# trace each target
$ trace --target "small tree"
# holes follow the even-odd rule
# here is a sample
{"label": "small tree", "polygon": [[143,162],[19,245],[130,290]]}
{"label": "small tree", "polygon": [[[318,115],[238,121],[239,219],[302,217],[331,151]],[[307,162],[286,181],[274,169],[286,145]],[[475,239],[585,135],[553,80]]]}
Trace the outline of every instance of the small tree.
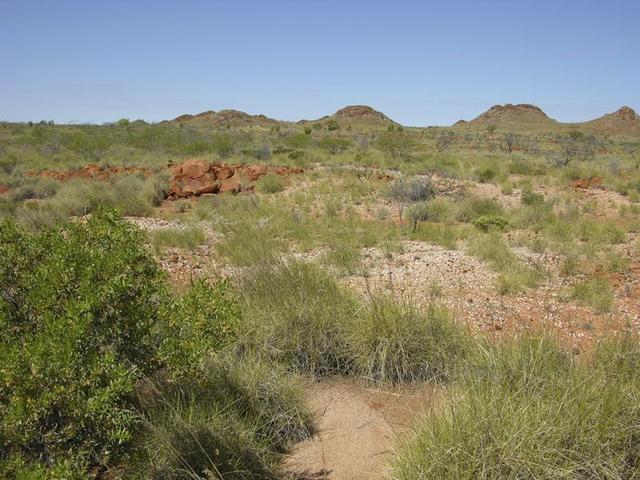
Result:
{"label": "small tree", "polygon": [[453,136],[449,130],[444,130],[438,137],[436,141],[436,150],[439,152],[443,152],[448,149],[452,142]]}
{"label": "small tree", "polygon": [[504,137],[503,145],[503,149],[509,153],[510,155],[513,151],[514,146],[516,143],[516,135],[513,133],[507,133]]}

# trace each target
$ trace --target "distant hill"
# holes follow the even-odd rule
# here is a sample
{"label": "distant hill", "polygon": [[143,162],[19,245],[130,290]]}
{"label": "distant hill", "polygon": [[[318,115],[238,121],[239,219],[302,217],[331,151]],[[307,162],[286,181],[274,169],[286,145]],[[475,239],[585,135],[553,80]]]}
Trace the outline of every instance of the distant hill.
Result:
{"label": "distant hill", "polygon": [[504,105],[494,105],[488,110],[465,124],[476,125],[494,125],[499,126],[503,125],[540,124],[552,124],[557,122],[546,115],[544,111],[538,107],[530,104],[506,104]]}
{"label": "distant hill", "polygon": [[640,134],[640,116],[631,108],[627,106],[623,106],[615,112],[606,114],[601,117],[580,124],[576,124],[577,127],[583,126],[598,132],[613,134],[628,134],[635,135]]}
{"label": "distant hill", "polygon": [[332,115],[322,117],[316,120],[302,120],[297,123],[303,124],[330,120],[334,120],[341,124],[345,124],[349,125],[354,124],[372,126],[385,126],[389,124],[398,124],[383,113],[367,105],[350,105],[338,110]]}
{"label": "distant hill", "polygon": [[372,108],[372,107],[364,105],[353,105],[342,108],[331,116],[337,120],[358,121],[368,123],[396,123],[383,113]]}
{"label": "distant hill", "polygon": [[230,109],[227,109],[216,112],[212,111],[206,111],[195,115],[187,114],[181,115],[172,120],[173,123],[181,123],[203,125],[209,125],[213,127],[223,127],[227,126],[236,127],[267,126],[271,126],[280,123],[279,121],[260,114],[256,115],[249,114],[241,111]]}

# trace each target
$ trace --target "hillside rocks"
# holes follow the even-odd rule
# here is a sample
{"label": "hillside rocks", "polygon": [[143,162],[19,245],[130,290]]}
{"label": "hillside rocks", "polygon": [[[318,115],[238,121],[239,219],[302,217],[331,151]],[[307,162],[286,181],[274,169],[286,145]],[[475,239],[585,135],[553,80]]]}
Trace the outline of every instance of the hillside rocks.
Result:
{"label": "hillside rocks", "polygon": [[259,178],[269,173],[280,175],[299,174],[303,172],[302,168],[288,167],[276,167],[265,165],[232,165],[211,163],[200,159],[194,159],[175,166],[171,167],[171,177],[168,195],[169,199],[186,198],[205,194],[238,193],[253,190],[256,182]]}
{"label": "hillside rocks", "polygon": [[544,111],[535,105],[527,104],[507,104],[503,105],[494,105],[488,110],[477,117],[469,123],[491,124],[510,123],[520,123],[553,122],[553,120],[546,115]]}
{"label": "hillside rocks", "polygon": [[606,133],[632,134],[636,134],[640,133],[640,118],[634,110],[628,106],[624,106],[615,112],[603,115],[603,116],[585,123],[588,126],[598,131],[602,131]]}

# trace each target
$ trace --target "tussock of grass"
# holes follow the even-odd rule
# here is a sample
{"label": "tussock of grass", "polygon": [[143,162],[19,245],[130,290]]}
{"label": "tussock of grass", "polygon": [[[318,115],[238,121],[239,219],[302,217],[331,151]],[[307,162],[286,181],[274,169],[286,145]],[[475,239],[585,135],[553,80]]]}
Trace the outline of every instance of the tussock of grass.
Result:
{"label": "tussock of grass", "polygon": [[571,298],[594,309],[597,313],[602,313],[610,311],[613,305],[613,289],[609,281],[601,277],[589,279],[580,282],[573,286],[570,293]]}
{"label": "tussock of grass", "polygon": [[540,272],[528,266],[519,259],[511,250],[509,246],[503,238],[497,234],[490,234],[475,238],[470,244],[469,249],[471,254],[480,258],[488,263],[499,274],[497,287],[500,294],[516,293],[535,286],[539,280],[540,276]]}
{"label": "tussock of grass", "polygon": [[243,341],[268,357],[284,363],[293,370],[308,372],[316,376],[349,371],[351,364],[341,329],[350,322],[356,311],[356,304],[351,295],[338,285],[333,278],[314,264],[293,260],[260,266],[242,285],[247,313],[246,328]]}
{"label": "tussock of grass", "polygon": [[386,295],[373,299],[360,313],[358,320],[350,323],[347,328],[347,342],[354,359],[354,368],[358,375],[376,381],[399,383],[415,383],[423,381],[438,381],[450,378],[455,366],[467,354],[468,339],[461,326],[455,323],[446,311],[433,306],[425,312],[421,312],[410,302],[397,300]]}
{"label": "tussock of grass", "polygon": [[409,302],[396,300],[389,297],[374,297],[369,301],[360,300],[338,285],[333,278],[315,265],[297,260],[259,268],[243,285],[245,295],[247,316],[243,343],[249,348],[283,364],[295,371],[310,373],[317,376],[338,373],[353,375],[387,383],[414,382],[447,379],[455,366],[465,354],[468,346],[466,333],[449,316],[444,310],[434,307],[422,313]]}
{"label": "tussock of grass", "polygon": [[285,376],[281,371],[254,358],[223,356],[210,364],[204,377],[197,380],[183,380],[178,383],[149,383],[142,392],[139,399],[142,413],[142,457],[132,468],[141,472],[145,478],[179,478],[279,479],[281,454],[294,442],[309,437],[314,429],[310,413],[304,405],[300,387],[292,377]]}
{"label": "tussock of grass", "polygon": [[[443,411],[431,414],[422,421],[411,438],[400,447],[394,460],[392,477],[399,479],[469,480],[481,478],[489,480],[518,479],[631,479],[640,477],[640,450],[637,439],[640,434],[640,406],[636,399],[640,392],[637,374],[637,344],[632,358],[617,346],[614,354],[602,355],[605,359],[589,365],[577,365],[549,339],[530,337],[500,346],[485,348],[477,365],[466,374]],[[619,370],[628,360],[633,369],[624,369],[631,375],[618,377],[609,374],[609,367],[618,363]]]}
{"label": "tussock of grass", "polygon": [[278,175],[274,173],[270,173],[258,179],[256,187],[258,191],[265,193],[271,194],[279,192],[284,190],[284,184],[282,178]]}
{"label": "tussock of grass", "polygon": [[157,251],[161,251],[165,248],[170,247],[174,247],[183,249],[194,250],[199,246],[206,242],[206,236],[203,230],[195,225],[183,228],[160,229],[148,232],[151,243]]}

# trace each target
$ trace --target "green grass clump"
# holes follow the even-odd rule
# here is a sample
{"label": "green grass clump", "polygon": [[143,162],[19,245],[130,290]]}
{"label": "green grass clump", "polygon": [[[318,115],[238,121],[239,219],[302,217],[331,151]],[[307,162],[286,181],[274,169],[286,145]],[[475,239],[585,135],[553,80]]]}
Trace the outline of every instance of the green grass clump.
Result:
{"label": "green grass clump", "polygon": [[480,478],[489,480],[554,479],[579,480],[640,478],[640,451],[637,440],[640,433],[640,404],[636,401],[640,391],[637,370],[637,344],[632,359],[617,346],[602,360],[586,365],[577,364],[550,339],[529,337],[481,350],[479,360],[464,376],[452,393],[443,409],[430,413],[417,427],[413,435],[400,446],[392,463],[392,479],[474,480]]}
{"label": "green grass clump", "polygon": [[432,306],[425,312],[421,312],[409,301],[400,301],[388,296],[374,298],[360,313],[357,320],[350,323],[347,328],[347,343],[354,359],[354,368],[359,376],[379,382],[404,383],[416,383],[424,381],[440,381],[450,378],[455,367],[467,353],[468,339],[461,326],[455,323],[446,310]]}
{"label": "green grass clump", "polygon": [[472,222],[479,217],[485,215],[504,215],[504,209],[500,203],[495,199],[479,197],[468,197],[463,200],[459,206],[457,216],[457,220],[464,222]]}
{"label": "green grass clump", "polygon": [[58,190],[54,197],[49,200],[51,207],[65,216],[83,216],[93,212],[100,207],[110,207],[119,210],[123,215],[140,216],[146,216],[151,213],[156,196],[155,190],[145,187],[145,180],[135,175],[119,177],[110,181],[90,181],[79,179],[64,183]]}
{"label": "green grass clump", "polygon": [[264,193],[271,194],[280,192],[284,190],[284,185],[283,181],[281,177],[275,173],[269,173],[262,177],[257,181],[256,186],[257,190]]}
{"label": "green grass clump", "polygon": [[499,274],[497,287],[500,294],[504,294],[520,292],[527,288],[531,288],[536,286],[540,278],[540,271],[528,266],[513,253],[507,243],[499,234],[495,233],[473,239],[469,247],[470,253],[480,258],[486,262]]}
{"label": "green grass clump", "polygon": [[193,251],[206,242],[206,236],[203,230],[196,226],[181,228],[175,228],[152,230],[148,234],[151,243],[156,250],[160,252],[164,249],[172,247],[191,250]]}
{"label": "green grass clump", "polygon": [[318,375],[345,372],[350,369],[350,359],[342,330],[347,323],[351,322],[356,310],[355,300],[330,276],[314,264],[293,260],[259,266],[242,284],[241,289],[245,297],[246,320],[244,324],[244,342],[256,351],[283,363],[292,369]]}
{"label": "green grass clump", "polygon": [[582,281],[573,286],[570,294],[571,298],[582,304],[589,306],[599,313],[604,313],[610,311],[613,305],[613,288],[609,281],[601,277],[597,277]]}
{"label": "green grass clump", "polygon": [[325,256],[326,261],[337,268],[341,274],[348,275],[352,275],[356,273],[362,265],[362,260],[360,250],[348,244],[342,244],[338,243],[331,248],[330,250]]}
{"label": "green grass clump", "polygon": [[281,478],[280,456],[292,443],[309,437],[315,431],[310,413],[305,407],[301,388],[294,378],[287,376],[280,370],[253,357],[238,357],[223,355],[212,362],[207,368],[204,376],[195,381],[183,380],[178,383],[151,383],[141,391],[139,401],[142,414],[142,429],[139,440],[142,448],[131,469],[143,478],[162,478],[193,479],[197,478],[264,479]]}

